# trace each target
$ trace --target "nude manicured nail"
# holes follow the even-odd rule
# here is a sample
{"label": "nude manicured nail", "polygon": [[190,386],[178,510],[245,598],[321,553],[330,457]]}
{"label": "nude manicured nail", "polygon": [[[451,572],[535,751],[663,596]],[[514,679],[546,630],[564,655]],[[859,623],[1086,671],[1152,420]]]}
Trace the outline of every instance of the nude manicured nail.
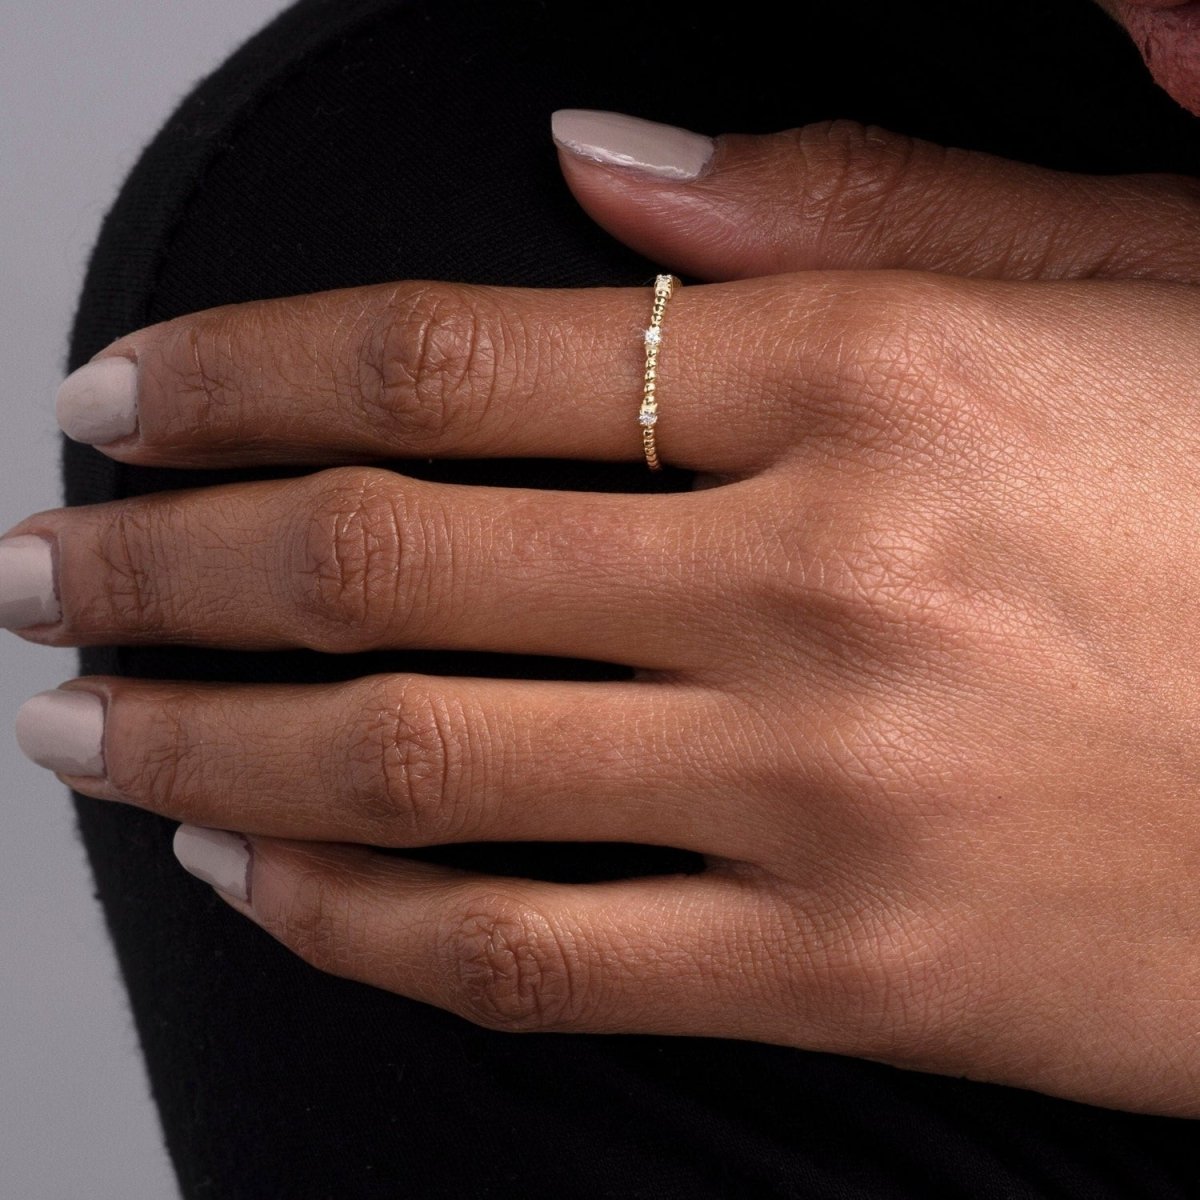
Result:
{"label": "nude manicured nail", "polygon": [[711,138],[684,129],[612,112],[567,109],[552,114],[552,136],[557,144],[571,153],[606,165],[629,168],[654,177],[682,182],[695,180],[703,174],[713,155],[714,143]]}
{"label": "nude manicured nail", "polygon": [[125,357],[113,357],[88,363],[68,376],[59,388],[56,404],[57,419],[62,430],[73,440],[92,445],[103,445],[133,433],[137,427],[137,365]]}
{"label": "nude manicured nail", "polygon": [[23,753],[40,766],[61,774],[102,778],[105,774],[103,748],[105,716],[104,701],[94,693],[59,689],[38,694],[25,702],[18,712],[16,723],[16,739]]}
{"label": "nude manicured nail", "polygon": [[16,630],[58,621],[62,615],[55,587],[53,553],[50,541],[35,535],[18,535],[0,540],[0,628]]}
{"label": "nude manicured nail", "polygon": [[173,848],[176,858],[186,871],[235,899],[248,903],[250,895],[250,871],[252,856],[249,845],[245,838],[233,833],[190,825],[181,825],[174,835]]}

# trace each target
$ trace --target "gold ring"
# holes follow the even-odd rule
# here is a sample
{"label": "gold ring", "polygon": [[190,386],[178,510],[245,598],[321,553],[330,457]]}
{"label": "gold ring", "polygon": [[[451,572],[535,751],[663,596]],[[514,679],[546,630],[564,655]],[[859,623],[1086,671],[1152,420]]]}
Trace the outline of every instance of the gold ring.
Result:
{"label": "gold ring", "polygon": [[650,323],[644,332],[645,358],[644,391],[638,418],[642,434],[643,450],[648,467],[655,471],[661,469],[655,441],[655,428],[658,418],[656,389],[658,358],[663,336],[663,319],[667,305],[675,290],[681,286],[680,280],[673,275],[659,274],[655,280],[653,307]]}

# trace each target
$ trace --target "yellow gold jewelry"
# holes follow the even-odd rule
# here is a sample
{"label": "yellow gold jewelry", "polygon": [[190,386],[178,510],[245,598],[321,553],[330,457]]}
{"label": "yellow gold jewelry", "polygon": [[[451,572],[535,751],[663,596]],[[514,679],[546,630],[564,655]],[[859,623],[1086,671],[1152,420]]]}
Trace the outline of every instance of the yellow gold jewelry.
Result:
{"label": "yellow gold jewelry", "polygon": [[645,358],[644,391],[638,418],[642,433],[643,449],[648,467],[652,470],[661,470],[655,440],[655,428],[658,417],[656,390],[658,358],[663,336],[663,319],[668,302],[677,288],[682,285],[676,276],[663,274],[657,276],[654,287],[653,309],[649,326],[644,330]]}

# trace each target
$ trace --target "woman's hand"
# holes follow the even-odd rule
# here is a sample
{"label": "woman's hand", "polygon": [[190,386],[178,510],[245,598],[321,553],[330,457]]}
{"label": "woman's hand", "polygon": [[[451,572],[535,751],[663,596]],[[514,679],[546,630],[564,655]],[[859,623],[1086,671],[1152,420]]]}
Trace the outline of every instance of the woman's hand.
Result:
{"label": "woman's hand", "polygon": [[[719,485],[675,494],[610,495],[433,484],[366,465],[43,513],[21,522],[0,547],[0,605],[26,638],[51,645],[154,642],[349,652],[379,647],[463,648],[596,658],[637,668],[629,683],[539,682],[387,674],[329,686],[219,686],[89,677],[29,702],[20,720],[23,745],[78,790],[244,838],[184,831],[180,853],[224,886],[231,904],[317,967],[441,1006],[492,1029],[713,1035],[850,1054],[1148,1112],[1200,1116],[1200,328],[1198,190],[1189,180],[1077,180],[839,125],[767,139],[725,139],[699,179],[664,180],[563,153],[569,183],[596,217],[669,267],[731,282],[683,288],[668,306],[659,382],[659,453]],[[385,456],[541,456],[640,459],[641,347],[651,290],[534,291],[407,283],[217,309],[143,330],[116,343],[64,389],[63,422],[123,462],[174,466],[362,462]],[[491,877],[375,853],[372,848],[529,839],[670,844],[707,855],[705,873],[580,885]]]}

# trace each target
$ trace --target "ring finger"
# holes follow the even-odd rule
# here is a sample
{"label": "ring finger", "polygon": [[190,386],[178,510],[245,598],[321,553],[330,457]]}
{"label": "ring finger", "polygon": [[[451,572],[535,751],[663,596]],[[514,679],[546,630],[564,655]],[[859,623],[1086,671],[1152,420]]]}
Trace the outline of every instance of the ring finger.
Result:
{"label": "ring finger", "polygon": [[[183,467],[267,463],[327,463],[413,457],[540,457],[624,460],[641,458],[643,441],[637,418],[646,365],[642,334],[652,315],[650,288],[542,290],[409,282],[226,306],[148,327],[118,341],[63,383],[58,414],[67,433],[125,462]],[[753,473],[789,448],[787,403],[797,362],[828,353],[827,284],[811,280],[805,288],[769,279],[682,289],[666,312],[657,384],[661,411],[659,449],[671,464],[727,474]]]}

